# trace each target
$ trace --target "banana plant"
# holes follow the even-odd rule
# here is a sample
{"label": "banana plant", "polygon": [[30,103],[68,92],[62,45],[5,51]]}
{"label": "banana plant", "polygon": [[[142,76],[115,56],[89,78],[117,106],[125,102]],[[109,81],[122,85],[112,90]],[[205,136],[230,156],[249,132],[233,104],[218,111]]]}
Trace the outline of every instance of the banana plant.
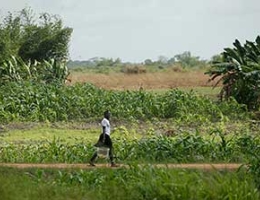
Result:
{"label": "banana plant", "polygon": [[239,104],[245,104],[249,110],[258,110],[260,105],[260,36],[257,36],[255,42],[247,41],[243,46],[237,39],[233,44],[235,48],[224,48],[224,52],[222,52],[222,61],[213,63],[211,69],[205,73],[210,76],[209,81],[217,80],[214,87],[222,83],[222,89],[219,96],[221,100],[226,99],[230,99],[232,96]]}

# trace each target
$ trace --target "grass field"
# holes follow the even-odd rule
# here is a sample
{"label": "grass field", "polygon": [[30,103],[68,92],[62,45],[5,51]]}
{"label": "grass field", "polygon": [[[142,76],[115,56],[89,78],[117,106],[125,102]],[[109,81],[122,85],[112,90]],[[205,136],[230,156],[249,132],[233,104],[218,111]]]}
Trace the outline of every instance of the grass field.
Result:
{"label": "grass field", "polygon": [[67,143],[76,143],[79,141],[90,142],[94,142],[97,138],[98,133],[99,134],[100,130],[91,129],[87,131],[85,130],[80,130],[61,128],[62,129],[48,128],[42,128],[36,127],[32,129],[22,130],[17,129],[4,133],[1,134],[1,138],[2,138],[0,143],[4,143],[25,144],[32,143],[49,140],[53,140],[54,138],[58,138],[63,141]]}

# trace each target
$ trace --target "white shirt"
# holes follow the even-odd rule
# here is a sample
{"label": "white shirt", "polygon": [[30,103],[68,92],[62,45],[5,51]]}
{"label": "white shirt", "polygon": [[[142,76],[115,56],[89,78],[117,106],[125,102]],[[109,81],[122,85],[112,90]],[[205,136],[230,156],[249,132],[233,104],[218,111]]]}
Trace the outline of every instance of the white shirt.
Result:
{"label": "white shirt", "polygon": [[110,123],[108,119],[104,118],[103,119],[101,122],[101,126],[104,127],[105,127],[105,134],[110,135]]}

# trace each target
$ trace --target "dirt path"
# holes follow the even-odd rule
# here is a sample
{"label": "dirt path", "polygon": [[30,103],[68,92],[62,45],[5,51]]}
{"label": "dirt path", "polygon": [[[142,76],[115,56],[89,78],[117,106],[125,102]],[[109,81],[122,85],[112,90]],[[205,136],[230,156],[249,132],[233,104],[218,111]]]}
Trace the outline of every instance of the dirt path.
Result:
{"label": "dirt path", "polygon": [[[106,167],[110,168],[110,165],[106,164],[96,164],[95,168],[87,164],[76,164],[56,163],[41,164],[25,163],[0,163],[0,167],[9,167],[25,169],[28,168],[40,168],[61,169],[85,169],[102,168],[106,168]],[[201,164],[195,163],[192,163],[188,164],[152,164],[152,166],[160,168],[172,168],[191,169],[212,170],[236,170],[240,168],[241,167],[246,167],[242,165],[244,164],[234,163],[205,163]],[[120,164],[115,168],[120,168],[124,167],[127,168],[130,166],[122,164]],[[142,166],[141,163],[140,166]]]}

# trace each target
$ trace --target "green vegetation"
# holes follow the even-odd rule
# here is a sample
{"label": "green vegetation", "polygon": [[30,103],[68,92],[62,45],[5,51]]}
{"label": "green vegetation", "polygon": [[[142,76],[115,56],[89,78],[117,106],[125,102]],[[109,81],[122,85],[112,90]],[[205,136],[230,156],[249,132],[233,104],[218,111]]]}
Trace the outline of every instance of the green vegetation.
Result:
{"label": "green vegetation", "polygon": [[39,62],[35,61],[34,63],[28,62],[28,64],[23,61],[23,60],[18,58],[12,57],[11,59],[6,62],[3,63],[0,67],[0,83],[2,84],[6,84],[10,83],[15,82],[17,83],[25,81],[36,82],[43,84],[44,83],[50,84],[51,83],[63,84],[66,80],[69,74],[67,67],[64,63],[58,62],[56,60],[52,59],[48,61],[44,60],[43,62]]}
{"label": "green vegetation", "polygon": [[67,62],[68,68],[73,71],[82,71],[90,73],[109,73],[114,72],[118,73],[135,74],[150,72],[154,72],[163,71],[168,68],[172,68],[175,70],[181,71],[199,69],[204,69],[208,67],[208,63],[206,60],[202,60],[197,56],[193,56],[190,51],[186,51],[181,54],[176,55],[171,58],[167,58],[163,56],[159,56],[158,60],[154,61],[150,59],[146,59],[141,63],[131,63],[127,62],[127,63],[122,62],[119,58],[115,59],[111,59],[99,57],[92,58],[86,61],[73,61],[71,60]]}
{"label": "green vegetation", "polygon": [[[214,61],[221,61],[209,73],[213,79],[220,76],[223,84],[222,97],[228,97],[229,101],[219,102],[193,91],[182,91],[175,89],[160,93],[141,90],[135,91],[113,91],[101,89],[89,84],[76,84],[68,86],[64,84],[69,74],[67,67],[68,45],[72,29],[63,26],[61,20],[46,13],[40,16],[39,21],[35,20],[30,10],[24,9],[17,15],[9,14],[0,25],[0,123],[0,162],[21,163],[87,163],[94,150],[93,143],[99,135],[98,122],[104,110],[111,109],[113,124],[124,124],[112,130],[116,160],[128,164],[129,168],[81,170],[52,170],[30,169],[24,170],[0,168],[0,195],[2,199],[141,199],[259,199],[260,178],[260,144],[258,115],[250,111],[259,109],[259,67],[260,37],[256,38],[256,44],[248,41],[244,47],[236,40],[234,49],[226,48],[223,57],[214,56]],[[140,64],[123,63],[118,59],[94,59],[84,64],[96,72],[108,73],[110,69],[129,74],[152,72],[172,67],[176,70],[186,70],[192,68],[206,69],[208,63],[193,56],[189,51],[169,59],[162,57],[157,61],[146,60]],[[239,162],[247,165],[246,171],[242,168],[236,172],[205,172],[193,170],[176,170],[153,168],[150,163],[170,163],[206,162]],[[83,127],[87,124],[96,124],[91,127]],[[144,164],[141,169],[137,164]]]}
{"label": "green vegetation", "polygon": [[1,139],[0,144],[6,143],[21,144],[34,144],[38,142],[42,142],[54,139],[55,138],[59,138],[60,141],[63,141],[70,144],[74,144],[80,142],[78,141],[85,142],[89,142],[93,143],[95,142],[100,131],[97,127],[93,127],[90,129],[84,130],[83,127],[78,126],[73,128],[74,127],[65,127],[67,126],[53,128],[55,127],[49,127],[45,125],[47,124],[32,125],[28,127],[24,126],[24,123],[21,123],[21,125],[16,125],[17,127],[16,128],[12,130],[8,130],[8,128],[4,127],[2,131],[1,133],[0,131],[0,137]]}
{"label": "green vegetation", "polygon": [[205,96],[207,99],[207,97],[213,100],[217,100],[219,98],[217,98],[219,93],[221,89],[220,87],[210,88],[212,87],[178,87],[179,90],[186,92],[194,91],[196,93],[202,96]]}
{"label": "green vegetation", "polygon": [[68,57],[68,45],[72,31],[72,28],[63,27],[62,21],[56,16],[52,16],[46,13],[39,16],[39,19],[35,19],[34,15],[30,9],[24,9],[16,14],[9,13],[0,23],[0,83],[3,84],[10,82],[28,81],[37,81],[42,83],[59,82],[64,82],[69,74],[67,67],[65,64]]}
{"label": "green vegetation", "polygon": [[254,189],[255,185],[252,177],[247,174],[242,170],[238,172],[206,172],[190,170],[180,170],[160,169],[154,168],[148,165],[141,168],[133,165],[128,169],[118,169],[114,170],[106,169],[84,170],[43,170],[39,169],[23,170],[0,168],[0,192],[3,199],[66,199],[88,199],[97,200],[108,199],[129,200],[136,199],[140,200],[153,199],[236,199],[240,200],[248,199],[250,200],[259,199],[260,195],[258,191]]}
{"label": "green vegetation", "polygon": [[[201,136],[201,133],[194,133],[188,132],[169,137],[157,135],[150,131],[141,137],[129,137],[125,134],[117,134],[113,136],[115,152],[118,162],[131,163],[135,162],[148,163],[168,163],[211,162],[232,162],[249,163],[253,157],[257,161],[260,142],[260,137],[241,133],[230,137],[218,132],[215,130],[209,135]],[[57,138],[55,132],[48,139],[40,138],[38,140],[32,140],[12,143],[11,141],[1,142],[0,151],[1,152],[0,159],[1,162],[52,163],[82,163],[87,162],[94,150],[93,144],[95,137],[87,135],[79,137],[63,139]]]}
{"label": "green vegetation", "polygon": [[43,13],[37,19],[31,9],[24,9],[16,14],[10,13],[4,18],[0,24],[0,63],[2,63],[9,60],[11,56],[18,57],[22,59],[26,63],[29,61],[33,62],[36,61],[41,62],[45,60],[55,59],[59,61],[66,60],[68,56],[68,44],[73,29],[67,27],[63,27],[62,20],[57,17],[58,16],[53,16],[47,13]]}
{"label": "green vegetation", "polygon": [[151,93],[144,90],[134,91],[109,91],[97,88],[89,84],[78,84],[71,86],[67,86],[56,84],[42,84],[27,82],[22,82],[18,83],[12,83],[0,86],[0,119],[2,122],[23,121],[66,121],[91,119],[99,118],[104,109],[111,109],[114,118],[122,119],[145,120],[154,118],[161,119],[167,119],[172,118],[186,122],[196,122],[203,123],[220,121],[224,118],[241,119],[245,119],[248,114],[243,106],[241,106],[234,101],[224,102],[217,104],[208,98],[198,95],[194,92],[187,93],[177,90],[171,90],[162,94]]}
{"label": "green vegetation", "polygon": [[259,110],[260,103],[259,99],[260,95],[260,41],[260,36],[258,36],[254,42],[247,41],[243,47],[237,39],[234,43],[235,48],[226,48],[222,55],[222,60],[215,63],[211,69],[207,73],[211,76],[211,80],[213,80],[220,77],[217,83],[222,82],[223,86],[220,96],[221,98],[225,98],[227,99],[231,97],[235,98],[238,103],[247,105],[248,109],[253,110]]}
{"label": "green vegetation", "polygon": [[[130,169],[121,168],[117,169],[67,170],[48,170],[34,169],[20,170],[0,168],[1,196],[5,196],[12,188],[16,188],[9,198],[15,200],[20,193],[20,199],[39,196],[39,198],[61,199],[79,199],[83,198],[98,199],[110,198],[121,199],[143,199],[159,197],[167,199],[171,198],[182,199],[198,198],[221,199],[227,196],[231,199],[234,195],[238,199],[258,199],[260,194],[256,188],[260,188],[259,173],[260,138],[258,134],[249,131],[254,129],[251,124],[239,124],[231,129],[229,121],[225,124],[219,123],[214,127],[212,123],[203,133],[189,127],[177,127],[172,135],[164,135],[164,131],[157,133],[159,125],[166,125],[158,121],[153,127],[142,133],[135,133],[138,127],[131,129],[124,127],[117,127],[113,132],[116,159],[118,163],[129,164]],[[19,141],[21,137],[20,131],[8,129],[1,134],[0,161],[16,163],[87,163],[94,150],[93,145],[94,135],[99,136],[94,128],[83,131],[64,131],[62,124],[55,128],[41,128],[37,125],[34,129],[24,130],[24,137],[36,136],[47,134],[49,139],[39,137],[29,140],[23,139]],[[248,164],[248,171],[240,170],[236,172],[219,172],[215,171],[207,172],[192,170],[157,169],[150,166],[149,163],[185,163],[188,162],[227,162],[236,162]],[[136,164],[147,164],[140,169]],[[64,132],[63,139],[56,137]],[[107,162],[100,158],[97,162]],[[116,192],[120,188],[120,193]]]}

